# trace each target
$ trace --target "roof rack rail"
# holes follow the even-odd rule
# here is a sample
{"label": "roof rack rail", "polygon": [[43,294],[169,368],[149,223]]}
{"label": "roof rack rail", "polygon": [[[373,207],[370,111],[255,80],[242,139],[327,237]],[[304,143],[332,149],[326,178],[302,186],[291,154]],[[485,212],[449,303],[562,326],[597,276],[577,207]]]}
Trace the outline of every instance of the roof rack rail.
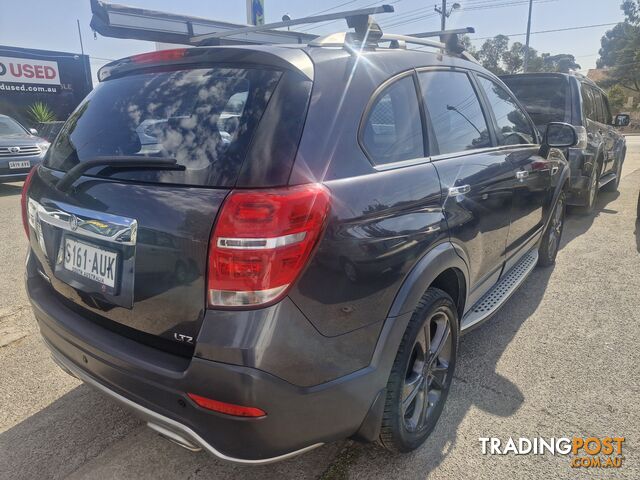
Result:
{"label": "roof rack rail", "polygon": [[420,38],[439,37],[441,43],[445,46],[444,50],[448,53],[460,55],[468,60],[479,63],[470,53],[466,51],[460,40],[459,35],[463,35],[469,33],[475,33],[475,29],[472,27],[463,27],[465,28],[436,31],[423,32],[412,34],[409,36]]}
{"label": "roof rack rail", "polygon": [[389,13],[394,12],[394,7],[390,5],[381,5],[381,6],[306,17],[284,21],[252,26],[243,27],[230,30],[216,32],[208,34],[198,35],[190,37],[191,43],[199,45],[204,45],[214,43],[223,38],[244,34],[248,34],[263,31],[271,31],[278,28],[287,27],[297,25],[318,23],[333,20],[345,19],[349,27],[354,29],[357,36],[370,42],[377,40],[383,33],[378,25],[371,17],[371,15],[382,13]]}

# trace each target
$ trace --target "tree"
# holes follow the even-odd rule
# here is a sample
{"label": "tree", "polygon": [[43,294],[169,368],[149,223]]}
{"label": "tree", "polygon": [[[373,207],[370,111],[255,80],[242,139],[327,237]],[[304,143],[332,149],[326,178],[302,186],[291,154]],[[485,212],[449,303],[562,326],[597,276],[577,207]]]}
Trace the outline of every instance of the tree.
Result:
{"label": "tree", "polygon": [[498,35],[493,38],[485,41],[477,54],[479,60],[483,66],[495,74],[500,75],[506,73],[504,69],[501,66],[503,57],[508,48],[509,38],[504,35]]}
{"label": "tree", "polygon": [[516,73],[522,70],[524,63],[525,47],[522,43],[518,42],[514,42],[509,50],[504,52],[502,58],[505,68],[508,73]]}
{"label": "tree", "polygon": [[[600,57],[597,62],[597,68],[608,68],[607,85],[619,84],[640,93],[640,27],[627,21],[618,24],[612,29],[606,32],[601,40]],[[627,19],[633,21],[637,14],[637,6],[636,2],[627,1],[622,6],[634,4],[627,7],[629,11]]]}
{"label": "tree", "polygon": [[554,72],[567,73],[571,70],[578,70],[582,67],[575,62],[575,56],[568,54],[560,54],[552,56],[548,54],[543,54],[543,65],[544,71],[550,72]]}
{"label": "tree", "polygon": [[[519,42],[514,42],[509,49],[509,38],[504,35],[497,35],[496,37],[486,40],[476,54],[483,66],[497,75],[519,73],[523,71],[526,46]],[[566,73],[572,70],[580,69],[580,65],[576,63],[573,55],[564,53],[553,55],[546,53],[539,54],[535,49],[529,48],[528,72],[562,72]]]}
{"label": "tree", "polygon": [[624,0],[621,7],[625,14],[629,23],[636,25],[640,24],[640,1],[636,0]]}
{"label": "tree", "polygon": [[626,101],[626,97],[624,91],[619,85],[615,85],[608,90],[607,94],[608,100],[610,107],[613,112],[618,112],[623,110]]}

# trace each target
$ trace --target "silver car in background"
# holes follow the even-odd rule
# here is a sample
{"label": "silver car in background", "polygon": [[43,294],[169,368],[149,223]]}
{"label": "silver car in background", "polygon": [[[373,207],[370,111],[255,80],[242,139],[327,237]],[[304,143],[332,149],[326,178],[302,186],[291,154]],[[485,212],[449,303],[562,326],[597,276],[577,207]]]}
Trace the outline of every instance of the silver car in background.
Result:
{"label": "silver car in background", "polygon": [[32,167],[40,163],[49,147],[49,142],[37,136],[37,131],[34,129],[27,129],[10,117],[0,114],[0,183],[17,181],[21,181],[25,179]]}

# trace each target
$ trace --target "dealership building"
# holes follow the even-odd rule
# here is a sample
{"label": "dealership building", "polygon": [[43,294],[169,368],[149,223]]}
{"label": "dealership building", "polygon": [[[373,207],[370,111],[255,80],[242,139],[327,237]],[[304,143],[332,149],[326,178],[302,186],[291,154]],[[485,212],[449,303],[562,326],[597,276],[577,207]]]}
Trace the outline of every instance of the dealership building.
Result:
{"label": "dealership building", "polygon": [[0,45],[0,114],[8,115],[28,126],[34,125],[33,117],[29,113],[29,109],[37,102],[44,104],[55,116],[56,120],[65,120],[81,101],[93,88],[92,83],[88,56],[65,52],[30,49]]}

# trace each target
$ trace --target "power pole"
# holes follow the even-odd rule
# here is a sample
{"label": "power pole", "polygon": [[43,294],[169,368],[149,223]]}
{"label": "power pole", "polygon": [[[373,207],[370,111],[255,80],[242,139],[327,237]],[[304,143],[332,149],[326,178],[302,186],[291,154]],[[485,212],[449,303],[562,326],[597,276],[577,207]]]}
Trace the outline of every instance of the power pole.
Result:
{"label": "power pole", "polygon": [[447,0],[442,0],[442,4],[441,8],[435,5],[433,10],[441,15],[441,30],[445,30],[446,26],[446,19],[451,15],[453,11],[461,8],[461,4],[457,2],[453,3],[453,4],[449,10],[447,10]]}
{"label": "power pole", "polygon": [[81,60],[85,74],[85,76],[87,84],[89,84],[90,80],[90,72],[87,71],[87,65],[85,61],[85,55],[82,36],[79,19],[77,19],[77,27],[78,31],[81,50]]}
{"label": "power pole", "polygon": [[529,54],[530,34],[531,26],[532,8],[533,0],[529,0],[529,7],[527,27],[526,37],[525,52],[523,71],[526,73],[528,69]]}

